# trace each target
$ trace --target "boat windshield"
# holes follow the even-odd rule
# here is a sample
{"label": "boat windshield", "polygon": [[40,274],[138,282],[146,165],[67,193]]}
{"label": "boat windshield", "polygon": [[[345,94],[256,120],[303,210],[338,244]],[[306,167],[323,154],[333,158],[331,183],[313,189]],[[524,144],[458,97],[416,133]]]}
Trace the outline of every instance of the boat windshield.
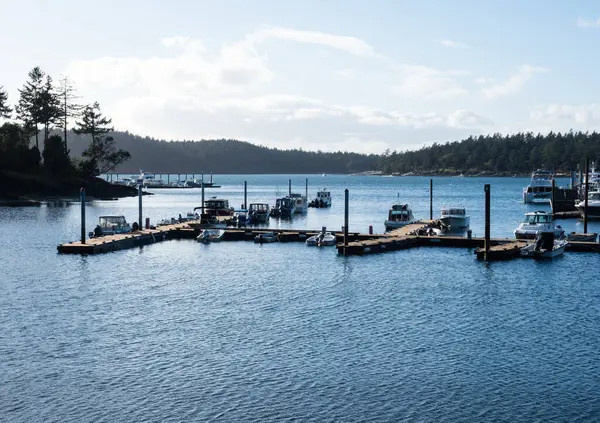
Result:
{"label": "boat windshield", "polygon": [[99,218],[100,226],[103,227],[121,227],[126,225],[126,220],[124,216],[103,216]]}
{"label": "boat windshield", "polygon": [[206,200],[205,203],[205,208],[210,209],[223,209],[228,208],[228,201],[226,200],[212,199],[210,200]]}
{"label": "boat windshield", "polygon": [[269,208],[268,204],[264,204],[262,203],[258,204],[254,203],[256,204],[250,204],[250,209],[248,209],[252,212],[254,211],[265,212],[269,210]]}
{"label": "boat windshield", "polygon": [[453,209],[442,209],[442,215],[465,215],[465,209],[457,209],[451,208]]}
{"label": "boat windshield", "polygon": [[545,214],[529,214],[525,216],[524,224],[525,223],[549,223],[553,221],[551,215]]}

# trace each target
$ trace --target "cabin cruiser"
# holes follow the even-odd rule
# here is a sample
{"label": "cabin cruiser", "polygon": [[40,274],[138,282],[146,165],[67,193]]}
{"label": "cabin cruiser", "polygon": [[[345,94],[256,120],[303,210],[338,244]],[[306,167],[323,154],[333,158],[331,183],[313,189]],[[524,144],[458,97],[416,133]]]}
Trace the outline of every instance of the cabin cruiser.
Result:
{"label": "cabin cruiser", "polygon": [[221,199],[214,196],[204,202],[204,209],[203,213],[213,216],[234,216],[234,209],[229,206],[229,201],[225,199]]}
{"label": "cabin cruiser", "polygon": [[384,223],[386,230],[394,229],[402,227],[415,222],[415,220],[411,208],[406,204],[393,204],[388,213],[388,219]]}
{"label": "cabin cruiser", "polygon": [[331,232],[327,232],[324,226],[319,234],[309,237],[305,242],[307,246],[332,246],[336,245],[337,240],[335,235],[331,234]]}
{"label": "cabin cruiser", "polygon": [[288,218],[292,216],[296,213],[296,200],[291,197],[288,196],[277,199],[276,202],[275,209],[271,213],[271,215],[279,216],[284,218]]}
{"label": "cabin cruiser", "polygon": [[317,192],[316,198],[311,201],[308,205],[309,207],[318,208],[324,208],[331,207],[332,204],[330,191],[328,191],[325,187]]}
{"label": "cabin cruiser", "polygon": [[441,209],[441,216],[439,219],[443,228],[447,230],[464,230],[469,228],[470,224],[470,217],[466,213],[465,208],[455,207],[449,207]]}
{"label": "cabin cruiser", "polygon": [[521,256],[525,257],[542,258],[552,258],[563,254],[568,243],[566,239],[562,238],[556,239],[553,231],[538,231],[534,242],[522,248],[520,251]]}
{"label": "cabin cruiser", "polygon": [[307,197],[303,195],[293,193],[288,196],[295,201],[295,213],[300,214],[306,213],[308,208],[308,204]]}
{"label": "cabin cruiser", "polygon": [[99,223],[94,230],[94,232],[89,234],[91,236],[98,237],[108,235],[121,234],[128,233],[132,232],[132,226],[128,223],[123,215],[112,215],[108,216],[99,216]]}
{"label": "cabin cruiser", "polygon": [[269,221],[270,213],[269,204],[265,203],[251,203],[249,207],[249,212],[248,214],[249,222],[253,224],[256,223],[265,223]]}
{"label": "cabin cruiser", "polygon": [[561,226],[556,224],[551,213],[540,211],[526,213],[525,216],[524,221],[516,228],[514,232],[516,239],[535,239],[538,232],[552,232],[555,238],[561,238],[564,234],[564,230]]}
{"label": "cabin cruiser", "polygon": [[523,203],[551,203],[553,175],[549,170],[538,169],[532,173],[530,184],[523,190]]}
{"label": "cabin cruiser", "polygon": [[[600,219],[600,191],[594,191],[588,193],[587,209],[587,217],[590,219]],[[577,208],[582,218],[585,217],[585,199],[576,204],[576,208]]]}

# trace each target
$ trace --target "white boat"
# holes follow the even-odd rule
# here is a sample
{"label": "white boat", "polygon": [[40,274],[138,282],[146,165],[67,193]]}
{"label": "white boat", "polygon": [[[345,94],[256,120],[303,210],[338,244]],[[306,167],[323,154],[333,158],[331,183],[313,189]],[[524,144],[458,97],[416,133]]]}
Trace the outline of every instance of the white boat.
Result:
{"label": "white boat", "polygon": [[552,187],[553,175],[551,171],[542,169],[538,169],[532,173],[531,181],[528,186],[523,189],[523,203],[550,203],[552,195]]}
{"label": "white boat", "polygon": [[388,230],[402,227],[415,222],[415,220],[412,211],[408,205],[409,204],[393,204],[388,213],[388,219],[384,223],[386,230]]}
{"label": "white boat", "polygon": [[113,185],[130,186],[134,186],[135,184],[135,180],[133,180],[130,178],[124,178],[111,182]]}
{"label": "white boat", "polygon": [[516,228],[514,232],[516,239],[535,239],[538,232],[552,232],[555,238],[561,238],[564,234],[564,230],[561,226],[556,224],[551,213],[540,211],[526,213],[525,216],[524,221]]}
{"label": "white boat", "polygon": [[331,207],[332,203],[330,191],[325,188],[318,191],[316,198],[311,201],[308,205],[309,207],[318,208],[326,208]]}
{"label": "white boat", "polygon": [[128,223],[123,215],[111,215],[107,216],[99,216],[99,223],[91,234],[96,237],[108,235],[120,234],[132,232],[132,226]]}
{"label": "white boat", "polygon": [[330,233],[332,232],[327,232],[324,226],[322,230],[319,234],[309,237],[305,242],[307,246],[335,246],[337,242],[336,236]]}
{"label": "white boat", "polygon": [[278,236],[277,234],[273,232],[268,232],[270,233],[262,233],[254,237],[254,243],[260,243],[258,244],[267,243],[278,242],[279,240]]}
{"label": "white boat", "polygon": [[307,212],[308,208],[308,204],[307,197],[303,195],[299,194],[292,193],[289,197],[294,201],[295,201],[295,213],[298,214],[302,214]]}
{"label": "white boat", "polygon": [[204,243],[217,242],[221,241],[225,232],[224,230],[220,229],[205,229],[196,237],[196,241]]}
{"label": "white boat", "polygon": [[469,228],[470,224],[470,216],[466,215],[465,208],[455,207],[447,207],[441,209],[441,216],[439,219],[444,229],[452,231],[457,230],[464,230]]}
{"label": "white boat", "polygon": [[563,254],[568,243],[567,239],[555,239],[554,232],[543,232],[541,231],[537,233],[534,242],[522,248],[520,252],[521,256],[525,257],[542,258],[551,258],[559,256]]}
{"label": "white boat", "polygon": [[572,232],[568,234],[567,235],[567,239],[568,241],[589,242],[596,242],[598,237],[598,233],[591,233],[585,234]]}
{"label": "white boat", "polygon": [[[600,219],[600,191],[595,191],[591,192],[588,192],[587,213],[589,219]],[[576,206],[582,218],[584,217],[585,213],[585,202],[584,200],[577,203]]]}

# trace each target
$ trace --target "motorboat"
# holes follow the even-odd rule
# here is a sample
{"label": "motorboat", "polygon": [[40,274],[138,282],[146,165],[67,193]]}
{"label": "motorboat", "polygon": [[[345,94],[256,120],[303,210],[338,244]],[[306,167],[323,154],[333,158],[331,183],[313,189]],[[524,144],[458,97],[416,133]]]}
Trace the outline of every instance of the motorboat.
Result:
{"label": "motorboat", "polygon": [[196,241],[204,243],[219,242],[223,238],[225,231],[221,229],[205,229],[196,237]]}
{"label": "motorboat", "polygon": [[532,174],[531,180],[528,186],[523,189],[523,203],[551,203],[552,194],[553,174],[551,171],[542,169],[536,169]]}
{"label": "motorboat", "polygon": [[322,230],[319,234],[309,237],[305,242],[307,246],[335,246],[337,242],[336,236],[330,233],[332,232],[327,232],[324,226]]}
{"label": "motorboat", "polygon": [[415,222],[415,220],[411,209],[408,204],[394,204],[389,210],[388,215],[388,219],[384,223],[386,230],[394,229],[402,227]]}
{"label": "motorboat", "polygon": [[318,208],[326,208],[331,207],[332,203],[330,191],[325,188],[318,191],[316,198],[311,201],[308,205],[309,207]]}
{"label": "motorboat", "polygon": [[105,216],[100,216],[98,224],[91,235],[95,237],[118,234],[128,233],[132,232],[132,226],[128,223],[123,215],[107,215]]}
{"label": "motorboat", "polygon": [[245,227],[249,220],[248,217],[248,210],[244,209],[234,210],[233,224],[239,227]]}
{"label": "motorboat", "polygon": [[543,211],[528,212],[525,215],[524,221],[516,228],[514,232],[516,239],[535,239],[538,232],[552,232],[555,238],[561,238],[564,234],[564,230],[561,226],[556,224],[551,213]]}
{"label": "motorboat", "polygon": [[256,223],[267,223],[270,217],[270,213],[269,204],[265,203],[251,203],[249,207],[249,212],[248,214],[249,222],[253,224]]}
{"label": "motorboat", "polygon": [[294,201],[295,201],[295,213],[298,214],[302,214],[307,212],[308,208],[308,204],[307,197],[303,195],[294,193],[293,193],[288,196]]}
{"label": "motorboat", "polygon": [[596,242],[598,237],[598,233],[585,233],[587,234],[579,233],[572,232],[567,234],[567,240],[569,241],[586,242]]}
{"label": "motorboat", "polygon": [[[296,201],[293,197],[285,196],[287,197],[277,198],[275,208],[275,215],[284,218],[288,218],[292,216],[296,213]],[[273,215],[274,213],[270,213]]]}
{"label": "motorboat", "polygon": [[470,216],[466,215],[465,208],[455,207],[449,207],[441,209],[441,216],[439,219],[441,224],[444,229],[452,231],[457,230],[465,230],[469,228],[470,224]]}
{"label": "motorboat", "polygon": [[221,199],[214,196],[209,199],[204,201],[204,208],[203,213],[213,216],[234,216],[234,209],[229,206],[229,201],[226,199]]}
{"label": "motorboat", "polygon": [[[587,209],[587,215],[588,219],[600,219],[600,191],[594,191],[588,193]],[[576,204],[576,208],[577,208],[582,218],[585,217],[585,199]]]}
{"label": "motorboat", "polygon": [[113,185],[130,186],[134,186],[135,184],[135,179],[127,178],[124,178],[111,182]]}
{"label": "motorboat", "polygon": [[[187,223],[190,227],[198,229],[213,228],[227,228],[227,223],[216,216],[208,214],[202,213],[199,220],[197,220]],[[195,207],[194,212],[199,209],[202,209],[202,207]]]}
{"label": "motorboat", "polygon": [[278,242],[279,238],[277,234],[273,232],[268,232],[270,233],[263,233],[256,235],[254,239],[254,243],[260,243],[258,244],[267,243]]}
{"label": "motorboat", "polygon": [[542,258],[551,258],[559,256],[563,254],[568,243],[568,242],[565,238],[556,239],[553,231],[539,231],[536,235],[534,242],[529,244],[521,249],[520,252],[521,256],[525,257]]}

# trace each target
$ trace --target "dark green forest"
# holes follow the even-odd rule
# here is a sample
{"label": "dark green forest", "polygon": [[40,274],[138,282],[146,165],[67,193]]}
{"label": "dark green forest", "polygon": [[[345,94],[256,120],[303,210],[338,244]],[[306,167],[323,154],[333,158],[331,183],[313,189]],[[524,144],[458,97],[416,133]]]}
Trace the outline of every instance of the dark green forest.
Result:
{"label": "dark green forest", "polygon": [[[116,148],[130,152],[131,159],[115,168],[114,172],[135,173],[140,169],[152,173],[190,173],[211,172],[225,174],[290,173],[352,173],[375,169],[379,162],[381,156],[342,152],[315,152],[299,150],[283,150],[259,146],[246,142],[228,139],[192,141],[167,141],[134,135],[128,132],[112,131],[111,135],[115,141]],[[73,156],[79,156],[89,143],[87,137],[80,137],[75,134],[69,134],[69,147]]]}
{"label": "dark green forest", "polygon": [[464,140],[442,144],[438,143],[413,151],[385,152],[379,164],[379,169],[386,173],[445,174],[454,174],[458,173],[469,174],[489,173],[494,174],[526,174],[535,169],[544,167],[557,172],[567,172],[575,169],[579,164],[583,170],[586,157],[595,161],[600,154],[600,134],[596,132],[570,132],[563,133],[535,134],[530,132],[508,135],[496,134],[476,137],[472,136]]}

